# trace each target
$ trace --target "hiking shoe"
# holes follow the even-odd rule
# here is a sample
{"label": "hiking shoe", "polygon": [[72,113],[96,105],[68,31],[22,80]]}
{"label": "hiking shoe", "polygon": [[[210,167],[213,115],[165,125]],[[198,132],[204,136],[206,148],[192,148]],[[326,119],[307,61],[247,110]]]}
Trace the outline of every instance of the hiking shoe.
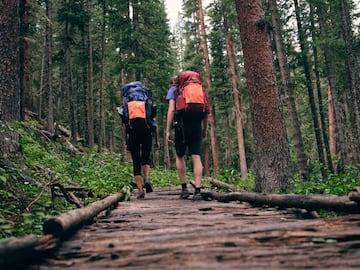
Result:
{"label": "hiking shoe", "polygon": [[145,199],[145,193],[143,192],[139,192],[137,196],[137,199],[141,199],[139,200]]}
{"label": "hiking shoe", "polygon": [[144,188],[145,186],[146,193],[150,193],[153,192],[153,188],[150,180],[149,179],[145,179],[144,184]]}
{"label": "hiking shoe", "polygon": [[183,199],[187,199],[189,196],[189,192],[187,188],[186,189],[182,189],[180,194],[180,198]]}
{"label": "hiking shoe", "polygon": [[198,201],[202,200],[202,196],[201,193],[195,193],[192,198],[193,201]]}

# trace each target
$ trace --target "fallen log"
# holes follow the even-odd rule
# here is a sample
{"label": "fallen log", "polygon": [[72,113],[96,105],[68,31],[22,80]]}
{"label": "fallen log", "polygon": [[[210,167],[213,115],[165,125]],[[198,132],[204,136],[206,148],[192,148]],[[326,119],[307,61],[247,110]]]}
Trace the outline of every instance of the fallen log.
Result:
{"label": "fallen log", "polygon": [[0,263],[1,269],[8,269],[7,266],[14,265],[18,265],[24,263],[29,260],[32,260],[38,257],[44,252],[54,249],[57,245],[58,240],[51,235],[40,237],[33,235],[12,239],[7,240],[0,243]]}
{"label": "fallen log", "polygon": [[348,194],[350,200],[355,202],[359,204],[360,207],[360,187],[355,187],[349,194],[349,196]]}
{"label": "fallen log", "polygon": [[209,192],[204,191],[200,193],[204,199],[214,199],[221,202],[239,201],[261,206],[276,206],[288,208],[295,208],[306,209],[312,211],[321,209],[329,211],[352,213],[360,213],[360,207],[357,203],[350,200],[347,196],[325,195],[303,195],[281,194],[266,194],[246,192],[235,192],[224,194],[225,193]]}
{"label": "fallen log", "polygon": [[45,222],[43,226],[43,230],[44,234],[49,234],[53,235],[57,237],[61,237],[65,235],[69,232],[81,226],[91,219],[98,215],[102,211],[107,209],[118,203],[118,202],[124,198],[124,195],[121,193],[116,193],[102,200],[94,202],[90,204],[85,207],[72,210],[50,219]]}

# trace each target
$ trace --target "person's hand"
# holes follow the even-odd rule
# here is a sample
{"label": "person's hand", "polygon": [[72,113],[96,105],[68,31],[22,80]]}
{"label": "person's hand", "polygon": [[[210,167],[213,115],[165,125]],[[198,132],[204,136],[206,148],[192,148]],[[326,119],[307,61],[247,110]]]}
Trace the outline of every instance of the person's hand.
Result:
{"label": "person's hand", "polygon": [[129,144],[125,143],[123,145],[123,149],[126,149],[124,150],[130,152],[130,148]]}
{"label": "person's hand", "polygon": [[171,132],[167,131],[166,138],[167,138],[167,142],[170,144],[173,144],[174,142],[171,138]]}
{"label": "person's hand", "polygon": [[207,138],[207,130],[203,129],[202,132],[202,138],[205,139]]}
{"label": "person's hand", "polygon": [[155,142],[154,147],[155,149],[159,149],[160,147],[160,146],[159,142]]}

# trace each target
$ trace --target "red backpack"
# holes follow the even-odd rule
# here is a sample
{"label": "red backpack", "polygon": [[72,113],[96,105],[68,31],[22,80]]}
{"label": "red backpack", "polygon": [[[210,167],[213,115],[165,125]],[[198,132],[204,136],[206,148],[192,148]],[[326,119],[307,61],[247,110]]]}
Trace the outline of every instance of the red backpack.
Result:
{"label": "red backpack", "polygon": [[176,110],[180,115],[184,113],[201,114],[205,117],[209,112],[209,106],[208,102],[207,95],[203,87],[201,77],[199,73],[192,71],[183,71],[178,74],[177,79],[177,89],[176,106]]}

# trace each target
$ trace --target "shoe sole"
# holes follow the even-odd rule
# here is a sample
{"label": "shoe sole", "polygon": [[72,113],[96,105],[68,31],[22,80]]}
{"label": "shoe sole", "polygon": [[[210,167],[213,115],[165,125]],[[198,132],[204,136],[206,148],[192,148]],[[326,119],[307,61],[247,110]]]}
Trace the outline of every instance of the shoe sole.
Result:
{"label": "shoe sole", "polygon": [[142,200],[145,199],[145,195],[143,192],[141,195],[140,193],[137,197],[138,200]]}
{"label": "shoe sole", "polygon": [[153,192],[153,188],[152,188],[151,184],[146,182],[144,185],[145,187],[146,192],[149,193]]}
{"label": "shoe sole", "polygon": [[188,199],[190,196],[190,194],[181,194],[180,197],[180,199]]}

